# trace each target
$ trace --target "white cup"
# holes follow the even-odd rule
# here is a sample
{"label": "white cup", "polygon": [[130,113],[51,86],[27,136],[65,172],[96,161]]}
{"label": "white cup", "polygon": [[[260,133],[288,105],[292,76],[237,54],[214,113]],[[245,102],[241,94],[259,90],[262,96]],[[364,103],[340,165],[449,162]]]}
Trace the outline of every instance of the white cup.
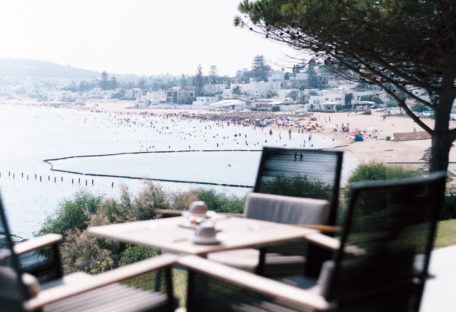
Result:
{"label": "white cup", "polygon": [[194,215],[203,216],[205,216],[208,210],[208,208],[204,201],[196,201],[192,202],[189,208],[189,212]]}
{"label": "white cup", "polygon": [[195,234],[198,238],[208,239],[215,238],[217,233],[217,231],[213,223],[209,222],[204,222],[200,224],[200,225],[196,227]]}

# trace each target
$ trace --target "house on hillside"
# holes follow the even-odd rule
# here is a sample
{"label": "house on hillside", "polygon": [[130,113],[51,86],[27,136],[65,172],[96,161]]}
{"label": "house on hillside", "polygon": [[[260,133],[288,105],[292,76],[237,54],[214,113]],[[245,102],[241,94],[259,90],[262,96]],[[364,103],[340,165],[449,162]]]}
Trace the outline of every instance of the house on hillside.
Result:
{"label": "house on hillside", "polygon": [[340,90],[334,89],[329,90],[322,90],[316,95],[309,95],[309,108],[314,110],[327,111],[336,111],[338,107],[345,106],[345,92]]}

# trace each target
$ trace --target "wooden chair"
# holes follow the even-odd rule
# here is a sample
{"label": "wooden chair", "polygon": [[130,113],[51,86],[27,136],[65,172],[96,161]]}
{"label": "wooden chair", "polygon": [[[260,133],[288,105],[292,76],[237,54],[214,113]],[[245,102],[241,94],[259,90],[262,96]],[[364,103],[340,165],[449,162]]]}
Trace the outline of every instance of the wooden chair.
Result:
{"label": "wooden chair", "polygon": [[307,287],[315,285],[328,301],[336,301],[340,310],[353,311],[418,311],[423,290],[428,274],[428,268],[438,220],[444,199],[446,174],[441,172],[425,177],[383,182],[363,182],[353,185],[348,211],[340,241],[329,238],[319,234],[309,238],[313,242],[334,250],[333,260],[325,262],[317,281],[301,276],[293,276],[281,280],[297,286]]}
{"label": "wooden chair", "polygon": [[[0,310],[9,312],[24,311],[63,311],[67,312],[74,311],[99,311],[103,309],[107,311],[173,311],[175,306],[171,282],[171,265],[176,261],[176,257],[168,255],[157,257],[104,273],[92,276],[82,273],[76,273],[60,278],[62,274],[62,267],[53,267],[50,261],[38,261],[40,265],[33,264],[30,272],[36,271],[41,273],[44,281],[40,285],[35,277],[23,271],[28,268],[20,261],[19,256],[34,252],[46,259],[46,253],[42,254],[38,250],[45,250],[50,247],[58,255],[57,245],[63,238],[59,235],[51,234],[21,243],[14,244],[9,229],[2,203],[0,198],[0,263]],[[150,278],[150,272],[161,270],[165,270],[165,293],[150,290],[155,284],[151,281],[141,288],[143,283],[138,278],[146,274]]]}
{"label": "wooden chair", "polygon": [[311,242],[334,251],[334,259],[325,263],[317,280],[312,280],[301,275],[283,279],[289,286],[271,280],[219,264],[211,264],[199,259],[181,258],[179,262],[187,265],[190,271],[189,277],[194,285],[189,290],[187,311],[328,311],[418,311],[425,283],[428,276],[428,269],[438,218],[444,201],[446,173],[436,173],[426,177],[385,182],[367,182],[354,185],[351,199],[340,240],[320,234],[314,234],[306,238]]}
{"label": "wooden chair", "polygon": [[343,152],[318,149],[293,149],[269,147],[264,147],[262,154],[255,184],[253,192],[260,193],[329,200],[330,204],[329,214],[326,225],[335,225],[337,218],[337,211],[339,200],[340,183],[343,157]]}
{"label": "wooden chair", "polygon": [[[312,149],[292,149],[264,147],[253,193],[247,196],[245,211],[245,217],[269,221],[306,226],[325,231],[337,231],[336,225],[343,152]],[[213,254],[209,255],[209,259],[225,264],[270,276],[287,274],[291,272],[305,272],[310,276],[316,276],[324,260],[329,259],[332,254],[315,246],[308,246],[303,242],[257,250],[250,249]]]}

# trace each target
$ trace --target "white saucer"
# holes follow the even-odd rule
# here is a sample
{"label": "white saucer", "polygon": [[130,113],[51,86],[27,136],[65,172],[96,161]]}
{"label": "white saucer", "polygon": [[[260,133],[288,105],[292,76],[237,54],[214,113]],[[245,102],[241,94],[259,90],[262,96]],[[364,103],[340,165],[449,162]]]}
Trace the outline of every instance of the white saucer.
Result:
{"label": "white saucer", "polygon": [[193,238],[193,243],[198,244],[205,245],[209,245],[220,244],[221,242],[221,240],[216,237],[212,237],[208,238],[195,236]]}
{"label": "white saucer", "polygon": [[190,223],[190,221],[186,219],[185,219],[180,222],[179,222],[178,226],[184,228],[195,229],[199,224],[194,223]]}

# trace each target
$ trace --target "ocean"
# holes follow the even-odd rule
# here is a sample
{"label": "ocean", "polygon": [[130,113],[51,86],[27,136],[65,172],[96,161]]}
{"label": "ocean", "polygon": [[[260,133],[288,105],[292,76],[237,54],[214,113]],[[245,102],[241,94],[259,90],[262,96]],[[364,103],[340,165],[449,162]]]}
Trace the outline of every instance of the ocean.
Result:
{"label": "ocean", "polygon": [[[302,147],[304,140],[308,140],[308,134],[291,133],[291,139],[287,130],[274,130],[271,135],[268,128],[248,127],[218,122],[143,114],[122,114],[91,112],[72,109],[17,105],[0,105],[0,189],[12,231],[17,235],[28,238],[38,231],[47,217],[53,215],[63,201],[72,198],[77,192],[86,191],[109,197],[118,198],[122,184],[135,196],[143,187],[143,180],[122,178],[126,176],[153,179],[167,192],[183,191],[195,188],[211,188],[229,195],[243,196],[251,189],[247,187],[235,187],[231,185],[254,186],[262,146]],[[313,134],[312,141],[314,148],[329,146],[332,142],[325,137]],[[46,163],[46,159],[59,159]],[[53,168],[62,171],[51,171],[51,163]],[[181,181],[177,182],[166,182],[162,180]]]}

